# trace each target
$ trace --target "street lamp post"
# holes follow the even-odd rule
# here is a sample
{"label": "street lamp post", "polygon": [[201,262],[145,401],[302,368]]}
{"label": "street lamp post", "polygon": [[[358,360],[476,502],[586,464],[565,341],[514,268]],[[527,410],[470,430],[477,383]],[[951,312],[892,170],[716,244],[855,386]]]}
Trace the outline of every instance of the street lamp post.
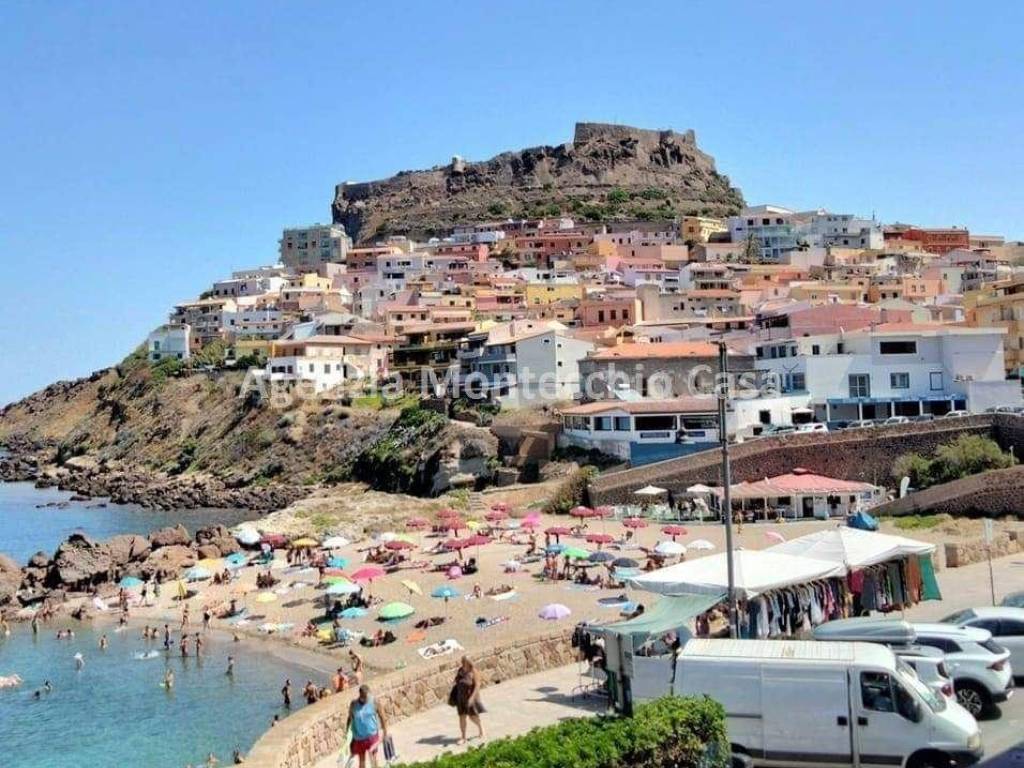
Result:
{"label": "street lamp post", "polygon": [[738,623],[733,551],[733,535],[731,501],[731,474],[726,416],[729,394],[727,348],[724,341],[718,341],[719,357],[719,381],[717,385],[719,434],[722,458],[721,472],[723,488],[723,513],[725,521],[727,576],[727,599],[729,630],[730,637],[734,638],[738,636]]}

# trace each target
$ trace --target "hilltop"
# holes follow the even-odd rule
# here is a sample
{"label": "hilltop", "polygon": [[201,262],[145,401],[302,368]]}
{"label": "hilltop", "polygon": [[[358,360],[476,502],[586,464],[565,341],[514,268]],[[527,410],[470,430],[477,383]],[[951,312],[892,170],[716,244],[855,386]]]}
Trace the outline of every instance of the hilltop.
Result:
{"label": "hilltop", "polygon": [[331,215],[356,241],[367,242],[393,233],[424,237],[446,233],[453,225],[508,217],[523,218],[564,214],[591,220],[665,219],[694,214],[721,216],[737,212],[744,204],[741,192],[716,170],[714,158],[698,148],[694,131],[650,130],[618,125],[578,122],[572,142],[505,152],[483,162],[468,162],[455,156],[450,163],[427,170],[405,171],[385,180],[337,185]]}

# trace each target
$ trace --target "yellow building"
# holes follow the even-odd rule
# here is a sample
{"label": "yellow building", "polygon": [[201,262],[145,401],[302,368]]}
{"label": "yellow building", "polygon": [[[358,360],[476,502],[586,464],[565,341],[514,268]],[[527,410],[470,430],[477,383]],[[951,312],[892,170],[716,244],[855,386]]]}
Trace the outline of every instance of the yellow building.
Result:
{"label": "yellow building", "polygon": [[327,291],[332,289],[332,279],[327,277],[322,277],[315,273],[305,273],[288,280],[288,288],[312,288]]}
{"label": "yellow building", "polygon": [[1007,372],[1019,376],[1024,365],[1024,277],[985,285],[976,291],[969,291],[964,294],[963,303],[967,325],[978,327],[998,327],[1005,328],[1007,332],[1003,339],[1004,347],[1004,362]]}
{"label": "yellow building", "polygon": [[584,289],[582,285],[569,283],[528,283],[525,287],[525,297],[527,306],[532,306],[573,299],[582,299],[584,295]]}
{"label": "yellow building", "polygon": [[789,294],[790,298],[800,301],[827,302],[834,300],[841,302],[867,302],[868,280],[863,278],[855,278],[845,283],[829,283],[814,281],[791,284]]}
{"label": "yellow building", "polygon": [[683,216],[680,225],[681,236],[684,242],[695,242],[706,243],[712,234],[729,231],[723,219],[701,216]]}

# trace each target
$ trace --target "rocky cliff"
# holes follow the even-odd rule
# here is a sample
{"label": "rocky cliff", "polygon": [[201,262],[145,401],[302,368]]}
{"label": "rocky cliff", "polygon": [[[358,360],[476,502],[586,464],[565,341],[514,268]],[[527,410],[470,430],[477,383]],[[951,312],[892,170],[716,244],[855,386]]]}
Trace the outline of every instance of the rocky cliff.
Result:
{"label": "rocky cliff", "polygon": [[680,133],[603,124],[578,123],[572,142],[503,153],[484,162],[468,162],[456,157],[447,165],[420,171],[405,171],[385,180],[337,185],[332,207],[333,217],[359,242],[367,242],[392,233],[423,237],[444,233],[459,223],[515,217],[569,215],[588,220],[663,219],[682,214],[725,215],[744,205],[742,195],[716,168],[712,157],[698,148],[693,130]]}

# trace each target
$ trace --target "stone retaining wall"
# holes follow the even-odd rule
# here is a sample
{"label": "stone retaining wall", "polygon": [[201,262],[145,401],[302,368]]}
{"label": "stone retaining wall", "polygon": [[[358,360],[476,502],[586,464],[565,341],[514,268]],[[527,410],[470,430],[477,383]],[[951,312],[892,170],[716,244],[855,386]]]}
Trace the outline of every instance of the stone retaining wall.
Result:
{"label": "stone retaining wall", "polygon": [[[944,548],[947,567],[958,567],[984,561],[988,558],[988,550],[982,538],[967,542],[945,543]],[[1023,550],[1021,537],[1016,530],[995,535],[991,547],[991,557],[997,558],[1018,553]]]}
{"label": "stone retaining wall", "polygon": [[[290,716],[269,731],[256,743],[246,759],[246,765],[256,768],[309,768],[341,748],[348,705],[354,696],[346,694],[329,697]],[[454,654],[414,669],[398,671],[369,681],[373,692],[389,721],[396,721],[446,703],[461,656]],[[486,687],[519,676],[571,664],[577,657],[570,643],[572,630],[568,629],[498,647],[484,655],[472,657]]]}
{"label": "stone retaining wall", "polygon": [[[940,445],[954,439],[961,434],[978,434],[995,438],[1006,447],[1024,436],[1024,419],[1012,416],[1013,424],[1005,428],[997,416],[984,415],[964,418],[830,433],[793,434],[772,438],[755,439],[730,447],[733,482],[752,481],[789,472],[797,466],[825,476],[884,485],[892,482],[891,471],[895,459],[902,454],[912,452],[930,454]],[[720,454],[715,450],[655,463],[619,472],[602,474],[591,482],[588,489],[591,504],[631,503],[637,501],[632,492],[645,485],[654,484],[677,493],[694,484],[720,485]]]}
{"label": "stone retaining wall", "polygon": [[927,488],[913,493],[903,498],[884,503],[873,509],[871,513],[881,516],[899,516],[913,514],[949,514],[955,516],[973,516],[998,517],[1024,514],[1024,464],[1009,468],[986,472]]}

